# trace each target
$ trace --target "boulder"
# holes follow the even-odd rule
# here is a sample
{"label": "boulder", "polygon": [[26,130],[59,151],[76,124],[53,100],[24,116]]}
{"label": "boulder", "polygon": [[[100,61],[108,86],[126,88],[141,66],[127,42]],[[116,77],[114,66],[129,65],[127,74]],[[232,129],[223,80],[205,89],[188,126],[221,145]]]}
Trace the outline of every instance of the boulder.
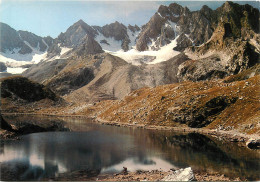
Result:
{"label": "boulder", "polygon": [[193,181],[195,178],[192,170],[191,167],[190,167],[183,169],[184,168],[174,171],[173,174],[171,174],[163,178],[161,181]]}

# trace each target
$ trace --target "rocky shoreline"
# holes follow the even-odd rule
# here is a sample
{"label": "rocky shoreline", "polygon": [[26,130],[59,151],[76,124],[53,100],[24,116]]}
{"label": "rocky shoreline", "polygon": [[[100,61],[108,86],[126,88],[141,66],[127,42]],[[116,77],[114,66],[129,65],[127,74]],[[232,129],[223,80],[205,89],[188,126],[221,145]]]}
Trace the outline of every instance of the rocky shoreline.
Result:
{"label": "rocky shoreline", "polygon": [[[260,136],[256,134],[252,134],[250,135],[237,132],[233,130],[229,131],[218,129],[196,128],[190,128],[186,126],[180,127],[165,126],[151,125],[132,123],[115,122],[102,119],[98,117],[88,117],[84,115],[68,115],[46,114],[40,114],[42,115],[31,113],[17,113],[14,115],[27,115],[40,116],[57,117],[61,117],[90,118],[94,120],[92,121],[101,124],[122,127],[129,127],[146,129],[151,130],[164,130],[180,132],[189,133],[197,133],[211,136],[217,138],[221,140],[232,142],[237,142],[239,146],[244,147],[248,146],[248,142],[252,141],[258,143],[252,148],[255,149],[259,149],[260,137]],[[2,139],[9,138],[14,138],[12,134],[13,133],[5,132],[1,131],[1,137]],[[13,113],[2,113],[5,115],[13,115]]]}
{"label": "rocky shoreline", "polygon": [[[113,122],[104,120],[97,117],[93,120],[101,124],[116,126],[121,127],[130,127],[147,129],[156,130],[164,130],[180,132],[189,133],[197,133],[207,135],[218,138],[218,139],[227,141],[232,142],[236,142],[242,147],[246,147],[248,141],[253,140],[257,141],[259,144],[260,136],[256,135],[257,134],[249,135],[248,135],[234,131],[226,131],[214,129],[198,128],[181,127],[161,126],[154,125],[136,124],[123,123],[117,122]],[[258,147],[259,149],[259,145],[258,143]]]}
{"label": "rocky shoreline", "polygon": [[[185,176],[175,175],[177,171],[183,171],[187,169],[189,168],[185,169],[181,169],[174,171],[173,170],[167,171],[156,170],[146,171],[141,170],[134,172],[126,172],[122,171],[121,173],[107,174],[100,174],[96,176],[96,171],[86,171],[82,170],[80,171],[68,172],[60,174],[56,177],[51,180],[59,180],[66,181],[71,180],[76,181],[80,180],[81,181],[176,181],[176,176],[178,179],[178,181],[182,181],[180,179],[181,177],[185,178]],[[239,178],[230,178],[222,174],[193,171],[191,170],[192,172],[190,176],[192,181],[243,181]],[[175,178],[173,177],[171,176],[175,176]]]}

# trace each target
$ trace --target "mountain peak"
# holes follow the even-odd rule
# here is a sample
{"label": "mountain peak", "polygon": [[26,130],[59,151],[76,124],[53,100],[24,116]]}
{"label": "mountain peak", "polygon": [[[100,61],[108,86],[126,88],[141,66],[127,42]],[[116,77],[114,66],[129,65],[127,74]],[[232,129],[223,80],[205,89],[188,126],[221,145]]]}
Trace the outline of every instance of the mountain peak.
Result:
{"label": "mountain peak", "polygon": [[87,23],[86,23],[81,19],[75,23],[73,24],[76,25],[87,25]]}

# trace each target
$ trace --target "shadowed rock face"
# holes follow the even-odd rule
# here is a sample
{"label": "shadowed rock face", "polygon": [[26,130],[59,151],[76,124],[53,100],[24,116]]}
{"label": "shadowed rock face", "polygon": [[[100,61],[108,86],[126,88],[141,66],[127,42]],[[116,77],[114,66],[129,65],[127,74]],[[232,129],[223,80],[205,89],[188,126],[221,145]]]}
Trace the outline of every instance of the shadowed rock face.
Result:
{"label": "shadowed rock face", "polygon": [[86,35],[82,41],[82,43],[77,47],[75,53],[77,54],[75,55],[81,56],[85,56],[90,54],[94,54],[101,53],[103,52],[102,47],[90,36]]}
{"label": "shadowed rock face", "polygon": [[113,23],[103,26],[101,30],[104,36],[107,37],[114,37],[116,41],[117,40],[122,40],[124,39],[126,34],[127,34],[127,28],[122,24],[116,21],[117,22]]}
{"label": "shadowed rock face", "polygon": [[70,27],[69,27],[65,33],[61,33],[56,40],[59,43],[61,43],[61,46],[67,47],[71,47],[80,44],[86,35],[90,36],[91,37],[96,37],[94,36],[98,33],[94,29],[83,21],[81,20],[80,20],[74,24]]}
{"label": "shadowed rock face", "polygon": [[11,51],[15,48],[21,48],[20,53],[29,53],[33,51],[20,39],[19,35],[16,30],[15,30],[6,24],[2,23],[0,23],[0,33],[1,37],[0,41],[0,51],[2,52],[6,52],[7,50]]}
{"label": "shadowed rock face", "polygon": [[3,72],[7,70],[7,68],[5,64],[5,63],[0,62],[0,72]]}
{"label": "shadowed rock face", "polygon": [[44,44],[42,40],[43,40],[43,38],[32,33],[31,32],[23,31],[19,30],[21,31],[18,31],[19,35],[20,35],[21,39],[27,42],[33,47],[37,48],[39,45],[39,50],[43,52],[47,50],[48,43],[46,42],[47,45]]}
{"label": "shadowed rock face", "polygon": [[0,128],[8,131],[13,131],[13,130],[10,124],[7,123],[2,116],[1,112],[0,115]]}

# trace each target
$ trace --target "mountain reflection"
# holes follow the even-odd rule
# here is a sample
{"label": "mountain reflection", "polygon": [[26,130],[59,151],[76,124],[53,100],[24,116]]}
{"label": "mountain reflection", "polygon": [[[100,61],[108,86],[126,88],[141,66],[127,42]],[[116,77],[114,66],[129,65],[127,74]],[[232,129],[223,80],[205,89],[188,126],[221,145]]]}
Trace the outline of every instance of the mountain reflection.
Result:
{"label": "mountain reflection", "polygon": [[[233,143],[228,143],[198,134],[193,133],[187,134],[164,131],[158,131],[100,125],[88,122],[76,122],[77,127],[73,126],[73,119],[68,117],[67,126],[75,128],[84,128],[86,132],[56,132],[36,133],[23,136],[21,140],[13,141],[6,141],[2,142],[0,157],[1,167],[1,180],[37,180],[51,178],[60,173],[81,170],[91,170],[103,173],[121,171],[123,166],[127,167],[129,171],[140,170],[152,170],[157,169],[168,170],[172,168],[176,169],[182,167],[186,167],[190,166],[195,170],[210,172],[217,172],[232,177],[247,177],[248,179],[255,180],[259,178],[254,169],[259,169],[259,156],[257,152],[242,148]],[[8,173],[15,177],[8,179]]]}

